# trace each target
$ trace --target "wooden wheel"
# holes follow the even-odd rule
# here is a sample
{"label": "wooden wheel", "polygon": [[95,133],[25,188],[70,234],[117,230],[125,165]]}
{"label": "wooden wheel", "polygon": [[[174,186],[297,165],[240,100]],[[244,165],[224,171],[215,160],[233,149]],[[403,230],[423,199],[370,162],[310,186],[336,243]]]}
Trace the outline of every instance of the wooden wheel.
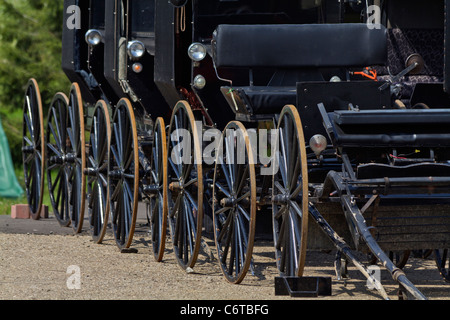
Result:
{"label": "wooden wheel", "polygon": [[88,178],[87,182],[88,190],[88,207],[90,230],[93,239],[97,244],[101,243],[105,235],[107,229],[109,217],[109,203],[108,178],[108,163],[110,146],[111,132],[110,114],[106,102],[102,100],[97,103],[92,120],[92,125],[89,136],[90,140],[88,152],[87,167],[87,172]]}
{"label": "wooden wheel", "polygon": [[278,269],[281,275],[290,276],[302,276],[304,270],[307,245],[308,215],[308,173],[305,140],[302,126],[298,112],[294,106],[289,105],[284,108],[280,116],[278,127],[278,143],[279,147],[277,151],[279,170],[273,177],[272,195],[273,211],[273,220],[274,242]]}
{"label": "wooden wheel", "polygon": [[30,79],[28,85],[25,96],[25,100],[23,110],[23,137],[22,146],[23,158],[24,174],[27,198],[32,218],[36,220],[40,218],[41,209],[43,200],[44,184],[45,156],[45,142],[44,125],[42,101],[38,84],[35,79]]}
{"label": "wooden wheel", "polygon": [[201,147],[194,116],[188,103],[184,101],[180,101],[174,108],[169,131],[168,152],[168,185],[170,192],[168,192],[169,210],[169,223],[174,251],[179,264],[183,269],[193,268],[197,260],[201,244],[203,217],[203,181],[201,155]]}
{"label": "wooden wheel", "polygon": [[71,88],[69,97],[68,112],[67,129],[68,157],[67,161],[71,170],[71,174],[69,178],[70,214],[72,227],[75,233],[80,233],[83,227],[85,206],[86,190],[86,174],[85,176],[86,156],[85,129],[83,103],[80,89],[78,84],[74,83]]}
{"label": "wooden wheel", "polygon": [[241,123],[235,121],[228,124],[220,141],[218,150],[223,150],[224,160],[220,151],[217,156],[213,184],[213,214],[215,241],[222,271],[227,280],[232,283],[238,284],[243,281],[251,264],[254,243],[256,219],[256,180],[254,156],[247,131]]}
{"label": "wooden wheel", "polygon": [[450,282],[450,257],[448,254],[448,249],[442,249],[440,250],[434,250],[436,264],[441,275],[446,282]]}
{"label": "wooden wheel", "polygon": [[153,191],[150,200],[150,219],[151,233],[154,257],[159,262],[163,260],[167,231],[168,202],[167,195],[168,191],[167,178],[167,144],[165,124],[163,118],[158,118],[156,121],[153,132],[153,141],[152,152],[150,162],[150,170],[149,183]]}
{"label": "wooden wheel", "polygon": [[47,125],[46,147],[47,161],[47,177],[50,200],[53,208],[53,212],[58,221],[61,226],[66,227],[70,226],[71,220],[69,201],[70,200],[69,183],[72,172],[69,160],[71,156],[68,138],[67,124],[68,118],[68,105],[69,101],[67,97],[64,93],[57,93],[54,97],[50,106]]}
{"label": "wooden wheel", "polygon": [[110,213],[112,216],[112,227],[117,246],[121,249],[128,249],[132,244],[135,228],[138,205],[139,170],[138,151],[138,143],[136,122],[134,112],[131,104],[129,100],[125,98],[118,102],[111,128],[111,135],[108,176],[108,182],[110,190]]}

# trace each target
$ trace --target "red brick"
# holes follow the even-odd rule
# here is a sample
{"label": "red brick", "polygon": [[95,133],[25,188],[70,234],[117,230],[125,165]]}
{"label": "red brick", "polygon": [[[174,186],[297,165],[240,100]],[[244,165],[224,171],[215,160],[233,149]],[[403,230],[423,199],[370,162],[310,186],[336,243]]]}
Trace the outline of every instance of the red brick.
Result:
{"label": "red brick", "polygon": [[14,219],[30,219],[30,213],[29,206],[27,205],[15,205],[11,207],[11,218]]}

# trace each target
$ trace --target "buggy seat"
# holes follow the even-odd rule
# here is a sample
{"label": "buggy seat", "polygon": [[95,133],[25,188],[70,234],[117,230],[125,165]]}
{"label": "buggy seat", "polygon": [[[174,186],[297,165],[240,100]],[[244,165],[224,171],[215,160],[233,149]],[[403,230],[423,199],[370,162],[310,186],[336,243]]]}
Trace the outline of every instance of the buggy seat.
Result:
{"label": "buggy seat", "polygon": [[[264,114],[270,114],[279,113],[286,104],[296,104],[297,94],[296,86],[297,82],[325,80],[322,73],[323,69],[332,69],[385,65],[387,61],[387,36],[385,28],[375,29],[369,29],[366,24],[307,24],[303,25],[219,25],[214,33],[212,42],[213,60],[217,69],[224,68],[245,68],[250,70],[261,68],[270,68],[276,70],[270,82],[265,86],[255,86],[251,85],[239,87],[223,87],[222,92],[228,101],[236,104],[235,113]],[[230,100],[231,94],[235,96]]]}

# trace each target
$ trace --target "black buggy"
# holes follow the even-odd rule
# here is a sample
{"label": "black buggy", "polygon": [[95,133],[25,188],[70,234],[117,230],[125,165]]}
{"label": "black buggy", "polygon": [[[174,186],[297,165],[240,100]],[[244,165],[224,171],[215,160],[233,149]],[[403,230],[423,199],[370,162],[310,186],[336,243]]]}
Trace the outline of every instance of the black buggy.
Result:
{"label": "black buggy", "polygon": [[241,283],[249,270],[253,271],[253,248],[257,238],[270,236],[274,243],[276,263],[280,273],[276,284],[293,296],[318,294],[294,289],[303,279],[308,250],[337,249],[336,266],[338,277],[344,276],[346,263],[351,261],[384,297],[388,297],[381,284],[356,257],[354,250],[369,253],[373,263],[380,262],[392,275],[403,295],[421,299],[425,298],[401,271],[412,251],[434,252],[440,273],[448,282],[450,155],[448,59],[447,1],[386,0],[378,1],[171,0],[167,1],[143,0],[65,1],[65,9],[79,10],[81,30],[64,28],[62,68],[73,83],[69,97],[59,92],[51,105],[45,129],[37,82],[30,79],[24,109],[24,166],[29,204],[35,220],[39,218],[46,172],[53,212],[63,226],[72,225],[76,233],[82,230],[85,210],[89,213],[90,230],[95,241],[101,243],[110,224],[119,249],[126,251],[132,247],[139,202],[146,202],[155,260],[163,261],[166,239],[170,235],[177,261],[184,270],[193,269],[202,245],[202,237],[214,237],[222,273],[230,283]]}

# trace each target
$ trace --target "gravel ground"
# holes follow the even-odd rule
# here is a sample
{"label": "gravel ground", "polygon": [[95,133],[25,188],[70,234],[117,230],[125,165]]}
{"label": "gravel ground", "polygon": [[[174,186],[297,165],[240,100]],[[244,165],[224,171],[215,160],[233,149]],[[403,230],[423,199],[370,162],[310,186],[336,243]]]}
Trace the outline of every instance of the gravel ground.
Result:
{"label": "gravel ground", "polygon": [[[275,296],[274,278],[278,276],[271,241],[258,241],[255,247],[255,271],[253,276],[249,274],[241,285],[228,284],[222,275],[215,257],[214,243],[210,240],[205,240],[207,250],[203,250],[193,273],[186,273],[179,267],[173,254],[169,241],[163,263],[156,263],[153,257],[145,228],[138,230],[133,247],[139,250],[136,254],[124,254],[119,252],[115,245],[112,235],[108,234],[103,245],[94,244],[87,232],[74,236],[70,229],[60,229],[53,219],[45,219],[39,222],[14,220],[8,217],[0,217],[0,300],[190,300],[267,300],[299,301],[297,297]],[[345,282],[336,280],[333,264],[335,253],[308,252],[306,276],[331,276],[333,284],[332,296],[317,298],[313,300],[381,300],[377,291],[371,291],[366,288],[366,280],[353,266],[349,266],[349,278]],[[433,260],[412,258],[404,269],[410,280],[431,300],[450,300],[450,285],[445,283],[440,276]],[[382,282],[390,298],[397,299],[397,287],[387,272],[382,268]],[[71,266],[76,266],[75,271],[79,271],[81,281],[78,289],[72,289],[79,283],[72,281],[77,273],[71,273]]]}

